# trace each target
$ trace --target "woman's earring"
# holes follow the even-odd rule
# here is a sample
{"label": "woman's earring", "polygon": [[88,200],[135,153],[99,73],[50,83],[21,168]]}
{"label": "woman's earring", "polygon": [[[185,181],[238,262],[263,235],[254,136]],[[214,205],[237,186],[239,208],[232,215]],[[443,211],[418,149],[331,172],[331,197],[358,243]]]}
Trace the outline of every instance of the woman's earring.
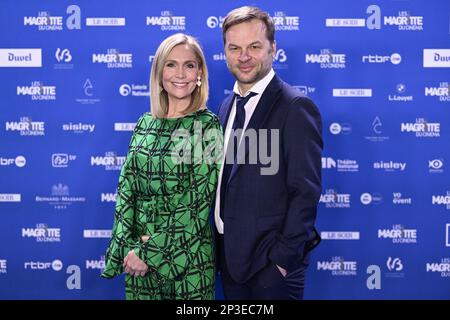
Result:
{"label": "woman's earring", "polygon": [[196,83],[198,87],[200,87],[202,83],[201,80],[200,76],[197,77],[197,82]]}

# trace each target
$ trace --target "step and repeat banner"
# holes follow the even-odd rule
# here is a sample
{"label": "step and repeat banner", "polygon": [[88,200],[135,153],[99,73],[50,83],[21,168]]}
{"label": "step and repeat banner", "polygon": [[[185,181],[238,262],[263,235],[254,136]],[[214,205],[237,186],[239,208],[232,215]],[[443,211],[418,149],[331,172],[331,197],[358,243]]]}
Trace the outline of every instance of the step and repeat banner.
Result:
{"label": "step and repeat banner", "polygon": [[124,161],[132,131],[139,116],[149,110],[149,73],[156,49],[163,39],[178,31],[196,36],[203,45],[209,69],[211,90],[208,105],[213,112],[232,89],[234,82],[226,67],[220,25],[230,9],[253,3],[270,13],[276,25],[277,50],[274,63],[276,73],[315,101],[322,113],[324,126],[323,181],[317,224],[323,240],[312,255],[306,283],[305,299],[450,299],[450,4],[448,0],[320,1],[130,1],[42,1],[2,0],[0,7],[0,299],[124,299],[123,277],[112,280],[100,279],[112,226],[119,171]]}

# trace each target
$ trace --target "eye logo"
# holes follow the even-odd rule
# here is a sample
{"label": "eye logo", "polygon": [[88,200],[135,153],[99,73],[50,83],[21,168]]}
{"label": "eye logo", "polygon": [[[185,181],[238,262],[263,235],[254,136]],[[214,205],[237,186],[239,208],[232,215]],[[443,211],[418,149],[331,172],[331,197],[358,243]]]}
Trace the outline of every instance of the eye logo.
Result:
{"label": "eye logo", "polygon": [[435,160],[430,160],[428,166],[430,167],[428,168],[435,169],[441,169],[443,166],[443,161],[439,159],[433,159]]}

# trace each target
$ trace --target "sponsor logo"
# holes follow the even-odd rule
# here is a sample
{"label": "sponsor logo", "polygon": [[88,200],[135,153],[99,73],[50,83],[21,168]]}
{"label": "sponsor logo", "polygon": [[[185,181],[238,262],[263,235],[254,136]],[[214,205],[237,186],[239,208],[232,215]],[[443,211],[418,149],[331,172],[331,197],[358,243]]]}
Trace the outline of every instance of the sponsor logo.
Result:
{"label": "sponsor logo", "polygon": [[422,118],[416,118],[416,123],[401,123],[401,132],[405,132],[409,133],[411,132],[415,133],[415,136],[421,138],[433,138],[440,137],[440,123],[429,123],[426,119]]}
{"label": "sponsor logo", "polygon": [[386,277],[393,278],[404,278],[405,274],[402,271],[404,267],[401,259],[397,257],[393,258],[389,256],[386,262],[386,266],[389,271],[385,275]]}
{"label": "sponsor logo", "polygon": [[55,57],[58,63],[54,64],[54,69],[73,69],[74,65],[69,63],[70,62],[72,61],[72,56],[70,50],[66,48],[65,49],[57,48],[56,52],[55,53]]}
{"label": "sponsor logo", "polygon": [[43,223],[38,223],[37,225],[36,223],[36,228],[22,228],[22,238],[35,238],[37,243],[38,242],[60,242],[61,240],[61,229],[59,228],[50,228],[47,224]]}
{"label": "sponsor logo", "polygon": [[339,194],[336,190],[332,189],[326,189],[324,194],[321,194],[319,203],[324,203],[326,208],[350,208],[350,194]]}
{"label": "sponsor logo", "polygon": [[365,27],[365,19],[351,18],[346,19],[340,18],[327,18],[325,23],[326,27]]}
{"label": "sponsor logo", "polygon": [[58,271],[62,270],[63,266],[63,264],[61,260],[57,259],[52,262],[31,261],[24,263],[24,269],[39,270],[46,270],[53,269],[54,271]]}
{"label": "sponsor logo", "polygon": [[448,190],[446,195],[432,195],[432,205],[441,205],[445,206],[447,210],[450,210],[450,190],[449,192]]}
{"label": "sponsor logo", "polygon": [[114,130],[117,131],[133,131],[136,125],[136,123],[115,123],[114,126]]}
{"label": "sponsor logo", "polygon": [[396,65],[400,64],[402,60],[401,55],[397,53],[392,53],[394,54],[382,56],[384,55],[366,55],[362,56],[362,62],[365,63],[372,63],[370,64],[376,63],[376,64],[389,62],[395,65]]}
{"label": "sponsor logo", "polygon": [[176,16],[170,11],[166,10],[161,12],[160,16],[146,16],[146,26],[159,26],[161,31],[182,31],[186,30],[186,16]]}
{"label": "sponsor logo", "polygon": [[116,49],[108,49],[106,54],[102,53],[96,53],[92,54],[92,63],[104,64],[108,68],[133,68],[133,55],[130,53],[121,53]]}
{"label": "sponsor logo", "polygon": [[450,49],[423,49],[423,67],[426,68],[433,68],[450,67]]}
{"label": "sponsor logo", "polygon": [[7,273],[7,260],[5,259],[0,259],[0,273]]}
{"label": "sponsor logo", "polygon": [[399,244],[408,244],[417,243],[417,229],[407,229],[399,224],[397,225],[393,225],[391,229],[378,229],[378,238],[391,239],[392,243]]}
{"label": "sponsor logo", "polygon": [[91,166],[104,166],[106,171],[107,170],[121,170],[121,168],[126,158],[125,156],[119,156],[114,152],[105,152],[105,156],[91,156]]}
{"label": "sponsor logo", "polygon": [[428,163],[429,172],[432,173],[443,173],[444,160],[442,159],[432,159],[434,160],[429,160]]}
{"label": "sponsor logo", "polygon": [[360,195],[360,200],[363,205],[367,205],[372,204],[378,205],[382,203],[382,196],[378,193],[364,193]]}
{"label": "sponsor logo", "polygon": [[311,94],[315,93],[316,89],[317,88],[313,87],[302,85],[295,85],[293,87],[300,91],[302,95],[309,96]]}
{"label": "sponsor logo", "polygon": [[95,230],[85,229],[87,230],[83,230],[83,237],[86,238],[111,238],[112,231],[110,230],[106,230],[102,229],[100,230]]}
{"label": "sponsor logo", "polygon": [[446,102],[450,101],[450,83],[448,82],[440,82],[438,87],[425,87],[425,96],[438,97],[440,102]]}
{"label": "sponsor logo", "polygon": [[51,196],[36,196],[34,201],[41,203],[47,203],[53,207],[58,210],[65,209],[74,203],[82,203],[86,201],[86,197],[72,196],[70,194],[68,185],[65,185],[61,183],[52,186],[51,191]]}
{"label": "sponsor logo", "polygon": [[54,153],[56,154],[52,154],[52,167],[59,168],[64,168],[68,167],[69,163],[69,161],[73,161],[76,160],[76,155],[71,155],[64,153]]}
{"label": "sponsor logo", "polygon": [[426,265],[426,272],[428,272],[439,273],[441,277],[450,277],[450,258],[441,258],[441,262],[427,262]]}
{"label": "sponsor logo", "polygon": [[333,276],[357,276],[357,261],[347,261],[341,256],[332,257],[331,261],[317,261],[317,271],[330,271]]}
{"label": "sponsor logo", "polygon": [[19,131],[21,136],[41,136],[45,135],[45,122],[36,121],[32,121],[31,117],[21,117],[19,121],[7,121],[5,124],[5,131]]}
{"label": "sponsor logo", "polygon": [[119,87],[119,91],[120,95],[125,96],[134,96],[141,97],[143,96],[148,97],[150,96],[150,92],[148,86],[144,84],[138,85],[134,84],[128,85],[130,84],[123,84]]}
{"label": "sponsor logo", "polygon": [[83,133],[87,132],[92,133],[95,129],[95,124],[86,124],[79,122],[80,123],[75,123],[69,122],[71,123],[63,124],[62,126],[62,130],[67,132],[78,133]]}
{"label": "sponsor logo", "polygon": [[114,27],[121,26],[125,26],[126,24],[126,19],[123,17],[118,17],[120,18],[114,17],[88,17],[90,18],[86,18],[86,26],[94,27],[105,26],[116,26]]}
{"label": "sponsor logo", "polygon": [[0,67],[42,67],[42,49],[15,49],[0,49]]}
{"label": "sponsor logo", "polygon": [[359,232],[351,231],[323,231],[322,233],[321,231],[321,236],[322,240],[359,240],[360,238],[360,234]]}
{"label": "sponsor logo", "polygon": [[337,168],[335,169],[339,172],[358,172],[359,170],[359,165],[356,160],[346,159],[334,159],[330,157],[322,157],[322,169],[332,169]]}
{"label": "sponsor logo", "polygon": [[24,167],[26,165],[26,161],[25,157],[20,155],[15,158],[6,158],[0,157],[0,166],[9,166],[14,164],[15,165],[20,168]]}
{"label": "sponsor logo", "polygon": [[31,100],[56,100],[56,86],[47,86],[41,81],[33,81],[30,86],[17,86],[17,90],[16,94],[19,96],[21,95],[26,96],[30,96]]}
{"label": "sponsor logo", "polygon": [[275,30],[280,31],[298,31],[299,29],[299,17],[297,16],[288,16],[285,12],[281,11],[275,11],[272,17],[273,23],[274,21]]}
{"label": "sponsor logo", "polygon": [[411,198],[407,198],[403,197],[401,192],[394,192],[393,195],[393,201],[392,199],[393,204],[404,205],[408,205],[412,204],[412,200]]}
{"label": "sponsor logo", "polygon": [[222,28],[222,25],[225,18],[221,16],[209,16],[206,21],[206,25],[210,28],[212,29],[217,28],[217,27]]}
{"label": "sponsor logo", "polygon": [[102,100],[93,97],[94,95],[94,87],[90,79],[86,79],[83,85],[83,92],[85,97],[76,99],[76,102],[80,103],[84,105],[89,105],[97,103],[101,101]]}
{"label": "sponsor logo", "polygon": [[392,94],[388,95],[388,99],[389,101],[402,102],[408,102],[413,101],[413,96],[411,95],[404,95],[404,94],[406,91],[406,86],[403,84],[401,83],[396,86],[396,93],[391,95]]}
{"label": "sponsor logo", "polygon": [[0,202],[21,202],[21,194],[0,194]]}
{"label": "sponsor logo", "polygon": [[276,69],[286,69],[288,68],[288,64],[286,62],[288,58],[286,53],[284,49],[277,49],[273,61],[273,68]]}
{"label": "sponsor logo", "polygon": [[101,193],[101,202],[116,202],[117,192],[115,193]]}
{"label": "sponsor logo", "polygon": [[383,124],[378,116],[376,117],[375,117],[371,124],[372,128],[372,130],[375,135],[369,136],[365,136],[365,140],[366,139],[372,142],[383,142],[389,140],[390,137],[388,136],[383,135],[383,129],[382,131]]}
{"label": "sponsor logo", "polygon": [[387,172],[402,171],[404,171],[406,168],[406,162],[397,162],[391,161],[387,162],[383,161],[373,162],[373,168],[379,170],[383,170]]}
{"label": "sponsor logo", "polygon": [[94,269],[103,270],[105,267],[105,256],[101,256],[100,259],[101,260],[86,260],[86,269]]}
{"label": "sponsor logo", "polygon": [[333,88],[333,97],[372,97],[372,89],[362,88],[354,88],[350,89],[340,88]]}
{"label": "sponsor logo", "polygon": [[333,53],[332,49],[321,49],[319,54],[305,54],[305,63],[318,64],[320,65],[320,68],[329,68],[340,69],[346,67],[346,54],[340,54]]}
{"label": "sponsor logo", "polygon": [[352,128],[350,124],[346,123],[338,123],[334,122],[333,124],[332,122],[329,128],[331,134],[336,135],[342,134],[345,135],[349,134],[352,132]]}

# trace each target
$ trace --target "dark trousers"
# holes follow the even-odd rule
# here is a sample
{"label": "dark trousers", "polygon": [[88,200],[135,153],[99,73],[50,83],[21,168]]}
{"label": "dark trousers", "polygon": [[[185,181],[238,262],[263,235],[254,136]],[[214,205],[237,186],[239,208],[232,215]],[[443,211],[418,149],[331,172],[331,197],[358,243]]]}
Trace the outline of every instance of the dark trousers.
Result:
{"label": "dark trousers", "polygon": [[217,244],[216,248],[218,253],[217,258],[219,266],[224,294],[225,299],[230,300],[302,300],[303,298],[305,275],[308,266],[307,257],[304,264],[298,269],[291,272],[285,277],[281,274],[276,265],[270,262],[246,282],[241,284],[234,281],[230,275],[225,262],[223,235],[217,235]]}

